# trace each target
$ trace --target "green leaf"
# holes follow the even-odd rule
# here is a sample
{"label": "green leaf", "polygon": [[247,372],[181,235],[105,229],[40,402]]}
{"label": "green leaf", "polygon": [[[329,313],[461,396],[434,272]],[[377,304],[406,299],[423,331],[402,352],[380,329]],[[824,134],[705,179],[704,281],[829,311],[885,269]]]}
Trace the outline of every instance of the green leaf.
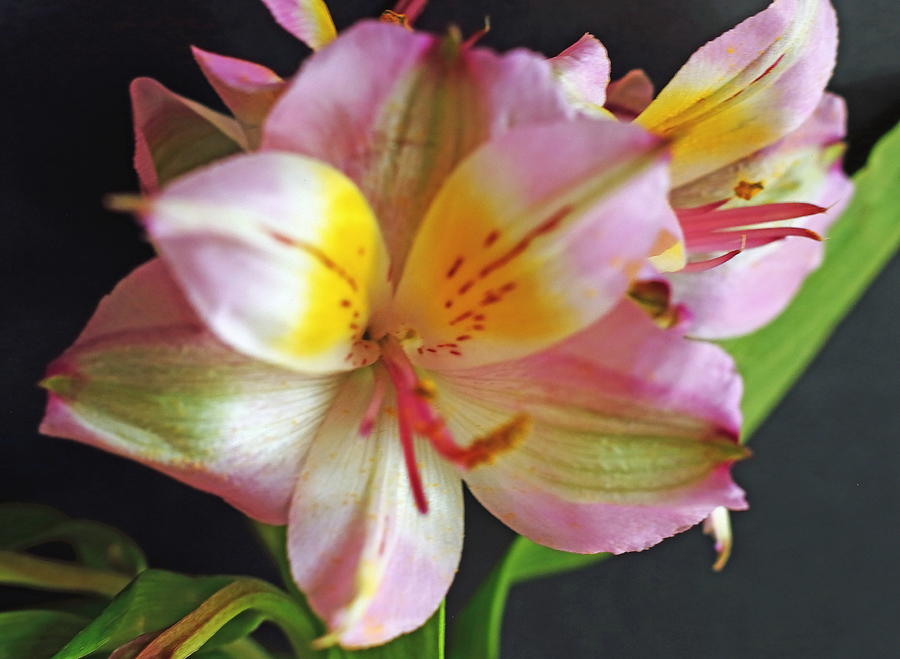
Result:
{"label": "green leaf", "polygon": [[[251,632],[264,620],[270,620],[278,625],[285,634],[297,656],[303,658],[312,656],[310,645],[315,636],[315,631],[296,602],[281,590],[261,580],[250,578],[240,578],[222,588],[209,597],[198,607],[161,633],[149,643],[142,653],[149,657],[166,657],[172,659],[183,659],[190,656],[203,647],[215,635],[222,636],[227,624],[235,622],[242,616],[245,621],[239,633],[243,636]],[[237,640],[232,632],[227,641]]]}
{"label": "green leaf", "polygon": [[196,659],[272,659],[272,655],[267,652],[264,648],[249,638],[242,638],[224,646],[210,650],[204,650],[195,654]]}
{"label": "green leaf", "polygon": [[849,206],[828,233],[824,261],[821,267],[809,276],[790,306],[770,324],[748,336],[720,343],[734,358],[746,384],[743,404],[745,441],[772,410],[820,349],[838,323],[862,294],[869,283],[896,251],[900,240],[900,124],[879,141],[873,150],[866,167],[854,176],[856,191]]}
{"label": "green leaf", "polygon": [[65,612],[41,610],[23,610],[0,613],[0,659],[48,659],[88,622],[86,618]]}
{"label": "green leaf", "polygon": [[214,593],[234,581],[234,577],[221,576],[207,577],[190,577],[160,570],[146,570],[133,580],[106,608],[99,616],[83,629],[55,655],[53,659],[78,659],[99,651],[109,652],[145,633],[164,630],[199,606]]}
{"label": "green leaf", "polygon": [[576,554],[554,550],[537,544],[521,536],[515,539],[504,557],[478,589],[459,617],[453,629],[450,651],[450,659],[468,659],[473,658],[494,659],[499,657],[503,612],[510,587],[523,581],[564,572],[586,566],[607,559],[610,554]]}
{"label": "green leaf", "polygon": [[115,595],[128,584],[129,578],[121,573],[77,565],[73,563],[31,556],[27,554],[5,551],[0,551],[0,583],[24,587],[62,591],[70,591],[88,593],[111,597]]}
{"label": "green leaf", "polygon": [[0,504],[0,550],[20,551],[51,542],[63,542],[72,545],[79,562],[89,567],[118,572],[132,576],[146,568],[146,560],[140,549],[133,540],[113,527],[94,521],[72,519],[52,508],[33,504]]}

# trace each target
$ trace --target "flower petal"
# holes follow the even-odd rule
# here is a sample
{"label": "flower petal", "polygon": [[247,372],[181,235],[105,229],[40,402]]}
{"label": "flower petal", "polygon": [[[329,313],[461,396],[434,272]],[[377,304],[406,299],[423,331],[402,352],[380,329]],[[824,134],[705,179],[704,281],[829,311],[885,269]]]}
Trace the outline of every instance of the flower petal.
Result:
{"label": "flower petal", "polygon": [[[756,205],[792,202],[811,202],[827,208],[827,212],[793,221],[792,225],[824,235],[830,225],[838,218],[852,195],[852,183],[841,170],[838,158],[841,146],[833,143],[843,137],[846,113],[842,99],[829,94],[824,97],[817,110],[803,126],[775,144],[728,168],[672,193],[675,203],[695,203],[720,195],[737,181],[753,181],[763,188],[749,200],[733,198],[727,207],[748,208]],[[743,252],[726,263],[708,271],[668,275],[673,287],[673,299],[690,310],[686,331],[695,336],[705,338],[724,338],[738,336],[754,331],[776,317],[791,300],[807,275],[817,267],[822,257],[823,243],[801,238],[788,238],[777,243]]]}
{"label": "flower petal", "polygon": [[[798,160],[813,158],[812,162],[823,161],[822,150],[840,142],[846,135],[847,106],[841,97],[826,92],[822,97],[814,113],[798,128],[773,144],[687,184],[676,188],[670,193],[674,208],[691,208],[716,203],[718,209],[726,202],[730,202],[729,206],[754,206],[763,203],[778,203],[788,199],[805,202],[814,201],[816,197],[803,198],[796,195],[785,196],[792,188],[778,181],[783,176],[788,176],[788,181],[796,177],[796,172],[791,172]],[[823,170],[820,166],[819,174],[812,177],[820,182]],[[812,189],[803,191],[815,195],[818,191],[814,185]],[[794,188],[801,182],[793,181]]]}
{"label": "flower petal", "polygon": [[239,156],[179,179],[149,203],[144,215],[148,232],[193,306],[220,339],[247,355],[306,372],[338,371],[358,367],[377,359],[377,347],[362,338],[371,308],[386,293],[387,263],[376,220],[356,187],[344,175],[323,163],[293,154],[259,153]]}
{"label": "flower petal", "polygon": [[135,137],[135,150],[134,163],[143,189],[148,192],[156,190],[171,180],[195,168],[235,153],[247,147],[246,139],[240,127],[235,121],[200,104],[173,93],[155,80],[148,78],[136,78],[130,86]]}
{"label": "flower petal", "polygon": [[302,457],[338,388],[340,377],[309,378],[241,356],[216,340],[202,325],[159,260],[154,260],[136,269],[103,300],[78,341],[51,365],[42,384],[50,393],[41,433],[73,439],[137,460],[200,489],[217,494],[251,516],[272,524],[283,524]]}
{"label": "flower petal", "polygon": [[636,117],[652,102],[654,95],[654,87],[652,82],[643,70],[633,69],[621,78],[609,84],[606,95],[606,109],[613,113],[617,118],[623,121],[631,121]]}
{"label": "flower petal", "polygon": [[508,133],[480,148],[453,173],[435,200],[417,236],[395,298],[391,329],[400,339],[411,329],[422,341],[416,361],[427,368],[460,368],[515,358],[547,346],[588,325],[614,306],[625,292],[630,280],[661,245],[673,243],[680,230],[668,205],[665,145],[657,138],[632,125],[584,118],[563,123],[524,127]]}
{"label": "flower petal", "polygon": [[609,315],[586,330],[547,351],[520,360],[482,368],[436,375],[437,403],[455,437],[481,440],[518,419],[523,432],[489,463],[463,474],[474,495],[492,512],[518,532],[553,548],[584,553],[607,551],[617,553],[644,549],[703,520],[718,505],[738,509],[746,507],[741,490],[730,480],[729,465],[747,454],[736,442],[741,384],[731,359],[719,347],[686,340],[677,333],[660,329],[630,302],[623,302]]}
{"label": "flower petal", "polygon": [[284,81],[276,74],[266,67],[248,61],[216,54],[192,47],[194,57],[206,78],[241,124],[248,137],[248,143],[252,149],[259,144],[261,126],[267,114],[285,86]]}
{"label": "flower petal", "polygon": [[405,471],[395,418],[382,414],[370,435],[362,438],[357,432],[372,391],[371,369],[351,374],[305,460],[290,512],[288,549],[293,575],[315,611],[327,622],[331,638],[350,648],[380,644],[420,626],[439,606],[456,571],[462,544],[463,522],[461,484],[455,472],[437,456],[426,442],[418,440],[416,448],[420,471],[429,506],[428,514],[418,513]]}
{"label": "flower petal", "polygon": [[766,9],[699,49],[636,121],[650,130],[673,139],[673,184],[682,185],[771,144],[803,123],[815,108],[833,69],[837,45],[836,15],[828,0],[776,0]]}
{"label": "flower petal", "polygon": [[606,49],[599,40],[589,33],[585,33],[580,39],[556,56],[549,60],[554,72],[560,80],[568,98],[577,107],[593,113],[599,112],[605,114],[602,109],[606,99],[606,91],[610,76],[610,63]]}
{"label": "flower petal", "polygon": [[332,18],[324,0],[261,0],[268,8],[277,22],[286,30],[315,51],[333,41],[337,34]]}
{"label": "flower petal", "polygon": [[326,161],[344,172],[359,185],[379,219],[398,276],[414,233],[438,187],[458,162],[480,143],[519,124],[565,118],[574,111],[567,104],[546,60],[523,50],[500,55],[478,48],[462,48],[451,36],[441,39],[427,34],[410,32],[396,25],[366,21],[343,32],[333,45],[310,58],[272,111],[264,127],[263,147],[298,152]]}

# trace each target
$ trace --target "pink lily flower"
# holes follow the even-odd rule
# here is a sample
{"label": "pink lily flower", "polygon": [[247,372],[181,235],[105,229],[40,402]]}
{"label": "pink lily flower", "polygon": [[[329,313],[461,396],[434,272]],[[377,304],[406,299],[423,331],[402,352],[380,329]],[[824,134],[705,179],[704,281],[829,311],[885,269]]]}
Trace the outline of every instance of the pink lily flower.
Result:
{"label": "pink lily flower", "polygon": [[[775,0],[769,7],[699,49],[654,99],[653,85],[641,71],[633,71],[607,88],[605,108],[622,121],[633,121],[673,142],[671,201],[684,230],[685,242],[652,259],[659,270],[670,273],[673,303],[686,309],[681,327],[695,337],[722,338],[749,333],[773,319],[788,303],[805,278],[822,260],[821,236],[842,211],[853,189],[840,168],[838,144],[845,134],[845,109],[841,100],[823,92],[834,65],[837,45],[837,27],[833,8],[827,0]],[[609,65],[596,54],[594,62],[583,57],[577,80],[609,78]],[[592,86],[567,86],[568,91],[583,89],[574,103],[578,108],[591,101]]]}
{"label": "pink lily flower", "polygon": [[502,55],[382,23],[366,22],[348,30],[308,60],[264,120],[260,152],[236,155],[178,178],[135,205],[160,257],[131,273],[100,305],[76,343],[51,365],[43,385],[50,393],[42,432],[87,443],[135,459],[223,498],[257,520],[286,525],[293,577],[330,630],[323,642],[358,648],[381,643],[421,625],[439,605],[454,575],[462,546],[462,480],[485,506],[519,533],[555,548],[577,552],[640,551],[701,521],[716,507],[745,508],[744,493],[731,481],[730,466],[747,453],[737,442],[741,384],[730,358],[718,348],[661,329],[625,296],[649,256],[678,242],[680,229],[668,203],[668,158],[665,142],[637,126],[576,116],[563,97],[551,63],[521,49]]}

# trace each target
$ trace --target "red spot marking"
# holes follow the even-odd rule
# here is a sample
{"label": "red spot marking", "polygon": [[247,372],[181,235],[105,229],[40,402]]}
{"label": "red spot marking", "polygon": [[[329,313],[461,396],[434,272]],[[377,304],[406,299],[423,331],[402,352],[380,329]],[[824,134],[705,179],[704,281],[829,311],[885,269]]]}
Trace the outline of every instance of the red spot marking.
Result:
{"label": "red spot marking", "polygon": [[540,236],[555,230],[573,209],[572,205],[565,205],[529,232],[510,249],[506,253],[484,266],[479,273],[479,277],[483,278],[506,265],[515,258],[525,252],[533,241]]}
{"label": "red spot marking", "polygon": [[473,311],[469,310],[461,314],[449,322],[453,325],[463,321],[472,316]]}
{"label": "red spot marking", "polygon": [[352,360],[353,354],[352,352],[346,355],[345,360],[349,361]]}
{"label": "red spot marking", "polygon": [[360,315],[358,311],[354,311],[353,316],[353,318],[359,318],[359,314]]}
{"label": "red spot marking", "polygon": [[469,280],[461,286],[458,290],[458,295],[463,295],[469,291],[474,285],[474,280]]}
{"label": "red spot marking", "polygon": [[781,61],[786,54],[783,53],[763,72],[756,78],[750,83],[752,84],[758,81],[769,74]]}
{"label": "red spot marking", "polygon": [[456,348],[458,344],[452,343],[444,343],[442,344],[437,344],[438,349],[439,348],[446,347]]}
{"label": "red spot marking", "polygon": [[[347,283],[353,291],[357,291],[358,287],[355,279],[319,248],[311,244],[301,241],[292,241],[291,244],[305,252],[321,263],[326,268],[333,271],[336,275]],[[273,234],[273,237],[279,238]]]}
{"label": "red spot marking", "polygon": [[505,284],[500,288],[501,293],[506,293],[511,291],[515,289],[516,287],[516,283],[514,282],[509,282]]}
{"label": "red spot marking", "polygon": [[455,350],[451,350],[450,353],[451,354],[457,356],[461,356],[461,352]]}
{"label": "red spot marking", "polygon": [[449,309],[453,305],[453,301],[451,300],[446,300],[444,304],[444,307]]}
{"label": "red spot marking", "polygon": [[446,274],[446,278],[449,279],[453,277],[457,273],[463,262],[463,258],[458,256],[449,269]]}
{"label": "red spot marking", "polygon": [[472,337],[469,335],[461,335],[455,338],[456,341],[463,341],[470,340]]}
{"label": "red spot marking", "polygon": [[345,299],[341,300],[340,305],[345,308],[350,307],[351,303],[349,299]]}
{"label": "red spot marking", "polygon": [[354,323],[349,324],[349,328],[354,330],[359,329],[359,328],[358,324]]}
{"label": "red spot marking", "polygon": [[483,314],[476,314],[473,318],[473,320],[477,321],[481,321],[485,320],[486,316]]}
{"label": "red spot marking", "polygon": [[489,233],[485,239],[484,244],[485,247],[490,247],[499,237],[499,231],[494,230]]}
{"label": "red spot marking", "polygon": [[480,331],[485,329],[485,326],[480,324],[475,324],[477,325],[473,325],[472,328],[473,330]]}
{"label": "red spot marking", "polygon": [[423,354],[424,351],[422,347],[418,347],[420,348],[417,348],[417,353],[419,354]]}
{"label": "red spot marking", "polygon": [[501,301],[502,296],[496,292],[492,291],[487,291],[482,300],[478,303],[482,306],[487,306],[495,303]]}
{"label": "red spot marking", "polygon": [[296,246],[296,242],[293,239],[286,235],[276,231],[270,230],[269,233],[272,238],[281,243],[291,247]]}
{"label": "red spot marking", "polygon": [[432,348],[427,348],[427,351],[432,353],[436,353],[437,351],[436,349]]}

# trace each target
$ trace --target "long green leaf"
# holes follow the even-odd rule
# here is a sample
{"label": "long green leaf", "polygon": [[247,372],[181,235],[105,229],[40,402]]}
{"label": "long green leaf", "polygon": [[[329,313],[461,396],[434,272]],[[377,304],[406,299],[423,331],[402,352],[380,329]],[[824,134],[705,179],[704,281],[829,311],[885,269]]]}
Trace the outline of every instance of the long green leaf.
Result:
{"label": "long green leaf", "polygon": [[215,593],[194,610],[160,634],[138,655],[139,659],[151,659],[155,657],[167,657],[171,659],[186,659],[202,647],[227,624],[251,611],[260,614],[243,631],[248,633],[264,620],[270,620],[276,623],[285,633],[298,658],[311,657],[310,643],[314,640],[315,631],[296,602],[281,590],[261,580],[250,578],[242,578],[232,582]]}
{"label": "long green leaf", "polygon": [[122,532],[112,527],[95,521],[72,519],[50,507],[33,504],[0,504],[0,549],[20,551],[51,542],[64,542],[72,546],[80,563],[89,567],[114,571],[133,576],[147,567],[145,557],[134,541]]}
{"label": "long green leaf", "polygon": [[520,536],[515,539],[504,557],[481,586],[461,614],[453,630],[450,648],[450,659],[486,659],[499,657],[502,620],[508,591],[513,585],[527,580],[551,575],[579,568],[608,558],[610,554],[597,554],[591,555],[567,553],[545,547]]}
{"label": "long green leaf", "polygon": [[753,334],[720,343],[734,358],[745,381],[745,394],[743,399],[744,425],[743,438],[747,439],[779,401],[813,358],[839,322],[862,294],[869,283],[897,250],[900,239],[900,124],[877,143],[866,166],[854,176],[856,191],[849,206],[828,233],[823,265],[808,278],[791,304],[776,320]]}
{"label": "long green leaf", "polygon": [[23,610],[0,613],[0,659],[48,659],[89,621],[85,618],[72,614],[58,611],[38,610]]}
{"label": "long green leaf", "polygon": [[[751,335],[720,343],[734,358],[746,384],[743,404],[745,441],[761,423],[812,359],[838,323],[862,294],[866,287],[897,249],[900,238],[900,128],[899,124],[876,144],[865,168],[854,176],[856,192],[849,206],[829,232],[823,265],[808,278],[788,309],[773,322]],[[567,554],[536,545],[525,538],[519,536],[461,614],[452,634],[450,659],[498,659],[503,611],[510,586],[520,581],[580,567],[607,558],[608,554],[588,555]]]}
{"label": "long green leaf", "polygon": [[55,655],[53,659],[79,659],[100,651],[109,652],[145,633],[162,631],[195,609],[214,593],[235,580],[234,577],[221,576],[207,577],[190,577],[160,570],[145,570],[131,584],[112,600],[103,612],[80,632]]}
{"label": "long green leaf", "polygon": [[115,595],[128,584],[129,578],[121,573],[83,566],[73,563],[41,558],[22,553],[4,551],[0,550],[0,584],[5,584],[38,589],[79,592],[111,597]]}

